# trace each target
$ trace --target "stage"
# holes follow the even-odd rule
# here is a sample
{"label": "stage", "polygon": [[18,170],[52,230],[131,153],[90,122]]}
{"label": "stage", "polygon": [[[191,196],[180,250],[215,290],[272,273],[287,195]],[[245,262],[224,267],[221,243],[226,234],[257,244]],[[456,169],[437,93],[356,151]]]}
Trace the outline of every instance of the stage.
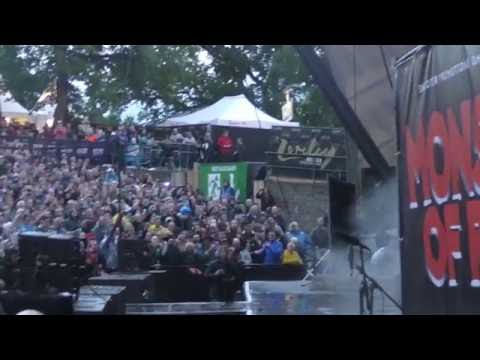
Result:
{"label": "stage", "polygon": [[[244,287],[245,301],[237,301],[229,304],[218,302],[159,303],[139,303],[126,305],[126,314],[131,315],[354,315],[359,314],[358,293],[357,280],[353,279],[347,284],[328,289],[328,286],[310,286],[313,284],[300,281],[255,281],[245,282]],[[378,293],[375,297],[374,315],[397,315],[401,313]]]}

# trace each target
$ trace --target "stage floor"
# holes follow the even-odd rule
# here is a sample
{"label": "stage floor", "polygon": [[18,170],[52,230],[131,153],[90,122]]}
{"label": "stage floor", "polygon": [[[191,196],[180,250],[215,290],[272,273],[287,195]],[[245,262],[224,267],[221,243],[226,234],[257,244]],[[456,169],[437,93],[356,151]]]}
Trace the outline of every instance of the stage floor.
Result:
{"label": "stage floor", "polygon": [[312,291],[307,284],[301,281],[254,281],[245,283],[245,292],[249,309],[249,314],[256,315],[331,315],[335,313],[334,304],[334,300],[336,295],[334,291],[317,290]]}
{"label": "stage floor", "polygon": [[[133,315],[269,315],[359,315],[358,288],[356,283],[349,284],[345,287],[338,287],[334,290],[316,290],[307,283],[300,281],[252,281],[244,283],[244,290],[246,301],[239,301],[229,304],[218,302],[194,303],[161,303],[127,304],[125,313]],[[401,313],[378,293],[375,297],[374,315],[397,315]]]}

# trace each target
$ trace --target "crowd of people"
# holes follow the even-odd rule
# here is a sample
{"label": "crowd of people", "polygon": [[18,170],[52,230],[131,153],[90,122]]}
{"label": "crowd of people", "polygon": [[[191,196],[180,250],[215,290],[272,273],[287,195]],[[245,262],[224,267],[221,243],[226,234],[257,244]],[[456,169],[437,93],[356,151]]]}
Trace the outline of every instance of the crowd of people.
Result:
{"label": "crowd of people", "polygon": [[[54,159],[35,156],[26,150],[0,149],[0,258],[3,262],[18,257],[18,244],[19,234],[26,231],[46,231],[71,234],[82,239],[85,260],[94,273],[119,270],[119,244],[128,241],[141,243],[143,260],[136,265],[149,267],[157,265],[178,266],[187,266],[193,274],[215,278],[236,278],[234,274],[242,264],[299,265],[312,262],[315,257],[315,245],[322,247],[329,246],[321,224],[311,236],[295,222],[287,224],[267,188],[257,194],[258,205],[252,198],[242,203],[237,202],[234,189],[225,182],[220,200],[209,200],[190,186],[173,188],[154,179],[148,174],[141,175],[128,168],[119,174],[112,166],[91,164],[88,159],[82,160],[71,158]],[[13,286],[9,278],[5,276],[6,287]]]}
{"label": "crowd of people", "polygon": [[40,132],[33,123],[20,124],[13,121],[7,122],[4,117],[0,117],[0,144],[7,145],[19,140],[55,140],[86,141],[92,143],[107,143],[116,142],[123,147],[123,151],[127,151],[131,145],[135,155],[132,164],[145,163],[151,166],[161,166],[173,168],[178,167],[191,167],[194,161],[205,162],[214,162],[243,161],[245,147],[242,138],[233,139],[227,129],[214,140],[210,128],[197,133],[190,129],[182,130],[175,128],[167,132],[159,132],[154,136],[152,132],[140,127],[132,125],[121,125],[116,128],[102,126],[93,124],[86,119],[74,125],[58,120],[51,127],[46,123]]}
{"label": "crowd of people", "polygon": [[125,139],[125,144],[140,144],[154,146],[155,140],[152,134],[143,129],[133,126],[121,125],[116,129],[92,124],[88,119],[82,120],[79,124],[72,125],[59,120],[50,126],[46,123],[40,132],[34,123],[19,123],[12,121],[7,122],[6,117],[0,117],[0,138],[10,141],[25,138],[41,140],[67,140],[78,141],[99,142],[108,141],[112,136],[116,134]]}

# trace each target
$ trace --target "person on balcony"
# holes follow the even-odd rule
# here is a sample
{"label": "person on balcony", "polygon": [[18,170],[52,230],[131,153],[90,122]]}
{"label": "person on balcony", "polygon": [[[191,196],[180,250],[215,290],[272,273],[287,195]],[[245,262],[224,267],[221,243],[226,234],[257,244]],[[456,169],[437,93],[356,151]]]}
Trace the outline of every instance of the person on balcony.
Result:
{"label": "person on balcony", "polygon": [[66,127],[64,126],[62,121],[60,120],[58,120],[53,132],[55,141],[56,140],[66,140],[68,136],[68,131]]}
{"label": "person on balcony", "polygon": [[217,140],[217,149],[220,155],[222,161],[231,161],[234,150],[234,142],[232,138],[230,137],[229,132],[228,130],[224,130],[222,134]]}

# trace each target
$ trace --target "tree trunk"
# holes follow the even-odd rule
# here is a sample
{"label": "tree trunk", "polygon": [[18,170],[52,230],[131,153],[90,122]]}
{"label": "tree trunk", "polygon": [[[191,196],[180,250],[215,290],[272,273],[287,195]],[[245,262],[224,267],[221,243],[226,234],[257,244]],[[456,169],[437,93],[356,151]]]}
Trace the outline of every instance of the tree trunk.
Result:
{"label": "tree trunk", "polygon": [[56,78],[57,106],[54,115],[55,124],[59,119],[65,123],[69,121],[68,110],[68,75],[66,69],[66,46],[62,45],[54,45],[55,60],[56,72],[57,80]]}

